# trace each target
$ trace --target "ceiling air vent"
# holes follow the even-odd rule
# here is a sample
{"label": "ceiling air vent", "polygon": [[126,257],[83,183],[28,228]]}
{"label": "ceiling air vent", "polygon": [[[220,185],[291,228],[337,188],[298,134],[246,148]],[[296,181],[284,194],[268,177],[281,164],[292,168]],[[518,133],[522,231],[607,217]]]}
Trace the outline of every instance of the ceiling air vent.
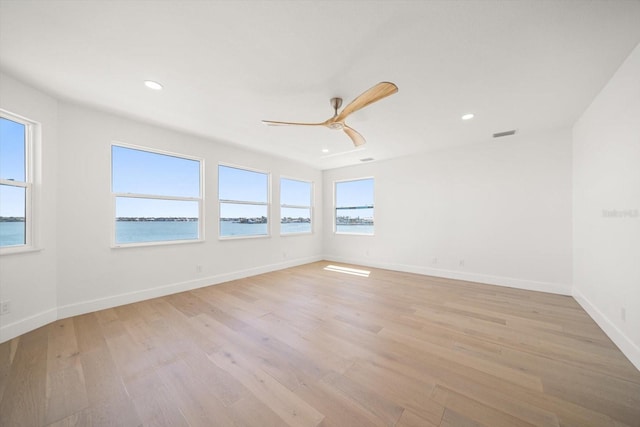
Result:
{"label": "ceiling air vent", "polygon": [[501,132],[495,133],[493,134],[493,138],[497,138],[502,137],[514,135],[516,132],[515,128],[514,130],[512,130]]}
{"label": "ceiling air vent", "polygon": [[363,158],[359,160],[362,162],[367,162],[372,161],[375,159],[371,157],[367,157],[369,158]]}

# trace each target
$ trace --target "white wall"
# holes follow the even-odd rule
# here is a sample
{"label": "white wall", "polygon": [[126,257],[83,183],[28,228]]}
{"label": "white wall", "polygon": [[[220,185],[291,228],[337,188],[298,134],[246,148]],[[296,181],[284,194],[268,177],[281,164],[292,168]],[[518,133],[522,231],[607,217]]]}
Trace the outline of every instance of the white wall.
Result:
{"label": "white wall", "polygon": [[[569,131],[557,131],[530,137],[515,136],[476,145],[326,171],[324,175],[324,252],[327,259],[388,268],[398,270],[564,294],[571,294],[571,142]],[[333,181],[375,176],[375,237],[333,234]]]}
{"label": "white wall", "polygon": [[57,157],[58,135],[57,124],[58,104],[56,100],[0,72],[0,108],[39,123],[40,137],[36,136],[36,164],[37,173],[34,179],[34,185],[36,240],[38,251],[5,255],[0,255],[0,301],[11,301],[11,312],[0,317],[0,342],[21,334],[56,319],[57,292],[56,194],[57,184]]}
{"label": "white wall", "polygon": [[[279,232],[279,177],[283,176],[313,181],[315,186],[315,206],[320,206],[322,190],[322,171],[295,162],[172,131],[53,99],[3,74],[0,88],[2,108],[42,123],[41,181],[38,185],[41,251],[0,256],[0,300],[12,302],[12,314],[0,317],[0,343],[60,318],[296,265],[322,259],[322,209],[314,209],[314,234],[280,237]],[[110,190],[110,148],[113,140],[203,158],[205,162],[205,242],[147,247],[110,248],[113,214]],[[219,161],[272,172],[271,237],[220,241],[217,237],[218,210],[217,199],[217,167]],[[202,266],[201,273],[196,270],[197,264]]]}
{"label": "white wall", "polygon": [[[314,181],[317,195],[322,193],[321,171],[286,160],[147,125],[75,105],[60,104],[60,115],[58,226],[59,251],[58,264],[60,315],[66,316],[141,299],[211,284],[320,259],[322,243],[321,222],[317,224],[315,234],[283,237],[279,235],[279,200],[279,179],[281,175]],[[204,158],[205,166],[205,242],[133,248],[110,248],[113,213],[110,192],[110,148],[113,141],[121,142]],[[272,172],[272,199],[276,202],[271,210],[272,237],[221,241],[217,237],[218,212],[217,195],[217,166],[220,161]],[[197,273],[196,265],[202,265],[204,271]],[[321,203],[318,195],[316,204]]]}
{"label": "white wall", "polygon": [[[576,123],[573,130],[574,171],[573,176],[573,222],[574,228],[573,251],[574,296],[635,365],[640,369],[640,77],[640,44]],[[626,312],[626,321],[622,315],[623,308]]]}

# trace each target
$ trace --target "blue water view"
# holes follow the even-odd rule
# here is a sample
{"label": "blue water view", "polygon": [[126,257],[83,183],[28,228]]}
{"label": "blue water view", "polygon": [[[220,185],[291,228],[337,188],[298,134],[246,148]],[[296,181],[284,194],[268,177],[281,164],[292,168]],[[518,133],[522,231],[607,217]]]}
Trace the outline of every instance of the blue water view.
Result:
{"label": "blue water view", "polygon": [[[198,221],[116,221],[116,243],[121,244],[184,240],[196,240],[198,236]],[[267,223],[249,224],[226,221],[220,221],[221,236],[236,236],[267,235]],[[25,222],[0,222],[0,247],[25,245]],[[311,233],[311,223],[302,223],[286,223],[280,224],[282,234]],[[337,232],[344,233],[373,234],[373,225],[338,225]],[[215,230],[213,236],[217,237],[217,230]]]}
{"label": "blue water view", "polygon": [[144,243],[164,241],[191,240],[198,240],[198,221],[116,221],[116,244],[140,243]]}
{"label": "blue water view", "polygon": [[[116,221],[116,243],[121,244],[184,240],[198,240],[198,221]],[[241,223],[229,221],[220,221],[220,234],[224,237],[263,235],[268,233],[268,223]],[[311,231],[311,223],[286,223],[281,225],[281,233],[307,233]],[[216,238],[219,230],[214,231],[208,231],[208,237],[213,232]]]}
{"label": "blue water view", "polygon": [[25,221],[16,221],[14,222],[0,222],[0,247],[24,245],[25,243]]}
{"label": "blue water view", "polygon": [[355,234],[374,235],[374,224],[337,224],[336,228],[336,232],[341,233],[351,234]]}

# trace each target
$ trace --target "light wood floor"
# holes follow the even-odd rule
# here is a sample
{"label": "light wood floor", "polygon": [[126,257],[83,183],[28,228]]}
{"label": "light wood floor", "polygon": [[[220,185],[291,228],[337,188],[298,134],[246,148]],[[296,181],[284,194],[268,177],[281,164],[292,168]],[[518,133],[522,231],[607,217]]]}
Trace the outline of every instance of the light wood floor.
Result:
{"label": "light wood floor", "polygon": [[0,426],[8,426],[275,426],[573,426],[640,426],[640,374],[571,297],[567,297],[372,269],[369,278],[325,270],[326,262],[321,262],[62,320],[0,345]]}

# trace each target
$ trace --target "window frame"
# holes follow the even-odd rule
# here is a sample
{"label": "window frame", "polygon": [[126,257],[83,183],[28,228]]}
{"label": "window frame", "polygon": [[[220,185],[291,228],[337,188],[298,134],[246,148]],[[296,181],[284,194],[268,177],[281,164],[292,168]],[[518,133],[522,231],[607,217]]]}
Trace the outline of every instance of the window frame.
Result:
{"label": "window frame", "polygon": [[[235,164],[223,162],[219,162],[217,170],[218,176],[218,189],[218,240],[256,239],[257,238],[270,238],[272,234],[271,227],[272,227],[271,220],[272,214],[271,210],[272,190],[272,179],[271,172],[244,166],[240,166]],[[220,166],[246,171],[263,174],[267,176],[267,187],[266,202],[257,202],[229,199],[220,199]],[[266,206],[267,220],[267,234],[251,235],[237,235],[223,236],[221,232],[221,225],[222,221],[221,208],[224,203],[231,204],[238,204],[256,206]]]}
{"label": "window frame", "polygon": [[[284,176],[280,175],[280,236],[285,236],[308,235],[313,234],[314,230],[314,201],[315,189],[314,182],[312,181]],[[292,208],[309,209],[310,221],[310,226],[311,226],[309,231],[285,233],[282,232],[282,208]],[[296,181],[306,183],[310,185],[309,204],[308,206],[302,205],[290,205],[282,203],[282,180],[285,179],[291,181]]]}
{"label": "window frame", "polygon": [[[110,179],[112,212],[111,231],[111,249],[136,247],[155,246],[196,243],[200,243],[205,241],[205,199],[204,158],[182,154],[164,150],[116,141],[112,141],[110,145]],[[113,146],[140,151],[148,153],[162,155],[199,162],[199,197],[173,196],[158,195],[141,193],[117,193],[113,191]],[[145,242],[118,243],[116,240],[116,228],[117,216],[116,207],[118,198],[129,198],[158,200],[189,201],[198,203],[198,239],[169,240]]]}
{"label": "window frame", "polygon": [[[338,180],[334,180],[333,191],[333,233],[336,235],[371,236],[375,236],[375,176],[367,176],[365,177],[353,178]],[[348,232],[338,231],[337,226],[337,219],[338,215],[337,214],[338,208],[337,204],[338,188],[338,184],[341,183],[357,181],[362,181],[365,180],[372,180],[373,186],[373,204],[371,208],[374,210],[373,225],[373,232],[369,233],[362,233]]]}
{"label": "window frame", "polygon": [[37,228],[36,219],[37,221],[36,207],[34,201],[35,197],[36,167],[36,146],[39,142],[40,132],[40,123],[19,115],[0,108],[0,117],[23,125],[25,129],[24,154],[25,180],[21,181],[9,180],[0,178],[0,184],[12,187],[21,188],[25,188],[25,243],[20,245],[6,246],[0,247],[0,255],[28,252],[40,250],[38,246],[39,240],[36,232]]}

